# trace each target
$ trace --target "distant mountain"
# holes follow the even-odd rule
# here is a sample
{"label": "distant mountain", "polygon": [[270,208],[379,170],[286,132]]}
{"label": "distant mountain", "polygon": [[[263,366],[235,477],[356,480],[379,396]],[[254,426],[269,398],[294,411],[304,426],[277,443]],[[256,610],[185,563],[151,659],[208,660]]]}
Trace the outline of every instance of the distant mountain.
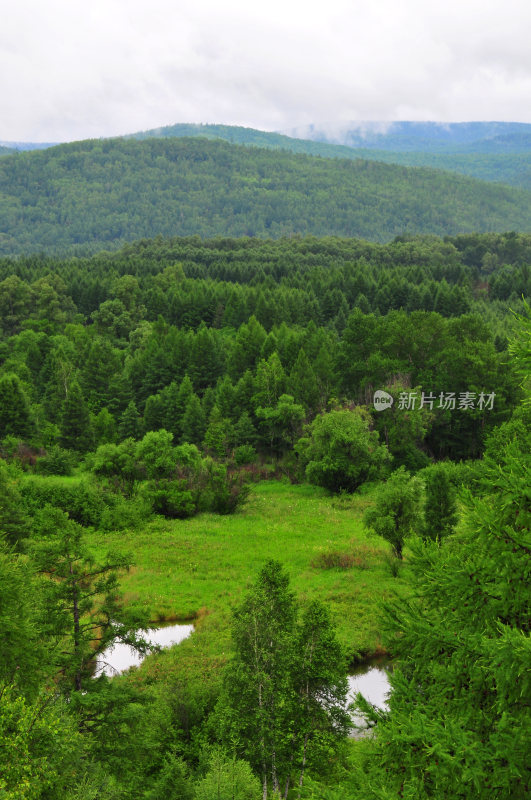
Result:
{"label": "distant mountain", "polygon": [[4,150],[11,152],[39,150],[55,146],[56,143],[40,143],[18,142],[0,141],[0,156]]}
{"label": "distant mountain", "polygon": [[[286,135],[237,126],[216,125],[177,124],[133,134],[123,137],[143,140],[149,138],[177,138],[190,136],[207,139],[221,139],[232,143],[300,153],[328,158],[366,159],[413,166],[424,166],[451,171],[488,181],[503,183],[531,191],[531,141],[527,151],[490,153],[483,150],[489,146],[489,139],[479,143],[477,151],[473,151],[473,145],[459,144],[465,152],[453,153],[400,150],[396,151],[355,147],[305,139],[292,138]],[[470,123],[469,136],[480,135],[482,123]],[[527,134],[522,132],[509,135],[524,141]],[[503,150],[503,141],[497,144],[498,150]],[[466,137],[463,131],[461,137],[462,143]],[[488,127],[491,132],[496,129]]]}
{"label": "distant mountain", "polygon": [[197,138],[172,138],[92,140],[63,145],[40,151],[18,153],[0,158],[0,255],[39,251],[64,252],[89,252],[117,247],[127,241],[152,236],[258,236],[275,238],[300,234],[351,236],[384,242],[406,232],[454,235],[459,233],[510,230],[531,231],[531,193],[431,169],[406,167],[372,161],[320,158]]}
{"label": "distant mountain", "polygon": [[309,125],[283,131],[284,134],[300,138],[358,148],[405,152],[454,152],[515,153],[528,152],[531,148],[531,124],[507,122],[471,122],[455,123],[398,121],[389,123],[381,122],[332,123],[325,125]]}

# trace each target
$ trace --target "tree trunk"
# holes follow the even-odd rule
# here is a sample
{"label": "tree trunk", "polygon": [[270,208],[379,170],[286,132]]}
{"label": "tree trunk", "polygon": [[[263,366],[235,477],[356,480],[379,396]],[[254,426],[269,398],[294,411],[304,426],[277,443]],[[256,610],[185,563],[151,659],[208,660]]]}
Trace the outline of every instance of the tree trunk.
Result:
{"label": "tree trunk", "polygon": [[[70,562],[69,570],[72,577],[72,597],[73,611],[74,633],[74,657],[77,662],[80,645],[80,625],[78,599],[78,592],[76,580],[73,572],[72,565]],[[76,690],[81,691],[81,674],[80,669],[76,664],[76,669],[74,678],[74,682]]]}
{"label": "tree trunk", "polygon": [[303,754],[301,771],[299,779],[299,791],[298,798],[300,798],[303,783],[306,761],[306,756],[307,746],[309,735],[310,734],[306,734],[305,736],[303,750]]}

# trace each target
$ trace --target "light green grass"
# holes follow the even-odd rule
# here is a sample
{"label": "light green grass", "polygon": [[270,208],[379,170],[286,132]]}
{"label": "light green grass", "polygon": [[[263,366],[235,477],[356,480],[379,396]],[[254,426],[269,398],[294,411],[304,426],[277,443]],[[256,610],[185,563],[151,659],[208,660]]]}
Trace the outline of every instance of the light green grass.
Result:
{"label": "light green grass", "polygon": [[[158,518],[139,531],[112,533],[94,532],[90,534],[90,544],[99,557],[109,548],[132,554],[136,566],[120,580],[127,604],[146,610],[151,619],[186,619],[199,615],[205,628],[218,631],[229,627],[230,613],[267,559],[273,558],[282,562],[290,575],[291,585],[301,603],[317,598],[329,605],[334,616],[340,640],[352,657],[380,651],[379,621],[382,602],[403,589],[402,580],[392,577],[386,562],[389,546],[377,537],[370,536],[362,526],[360,515],[371,500],[370,495],[332,498],[316,487],[270,481],[254,486],[245,507],[234,515],[226,516],[203,514],[188,520],[169,521]],[[347,555],[352,567],[324,569],[314,564],[321,554],[333,551]]]}

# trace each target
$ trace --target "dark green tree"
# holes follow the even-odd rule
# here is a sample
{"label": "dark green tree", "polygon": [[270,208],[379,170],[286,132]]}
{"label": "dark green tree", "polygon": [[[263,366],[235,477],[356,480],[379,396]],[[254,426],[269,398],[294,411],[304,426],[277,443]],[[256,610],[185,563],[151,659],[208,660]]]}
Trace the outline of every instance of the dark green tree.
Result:
{"label": "dark green tree", "polygon": [[443,463],[439,463],[427,468],[423,474],[425,485],[424,516],[423,537],[430,539],[439,540],[451,533],[457,521],[456,491],[449,479],[447,467]]}
{"label": "dark green tree", "polygon": [[132,399],[120,418],[119,429],[119,437],[121,441],[128,438],[139,439],[141,432],[141,419],[134,401]]}
{"label": "dark green tree", "polygon": [[387,448],[379,443],[378,434],[370,429],[367,415],[357,409],[352,410],[342,409],[319,415],[308,427],[306,435],[297,442],[295,449],[300,456],[308,480],[333,492],[346,491],[353,492],[366,480],[378,477],[383,467],[391,458]]}
{"label": "dark green tree", "polygon": [[16,436],[22,438],[29,438],[35,431],[35,425],[29,402],[19,377],[14,372],[0,376],[0,439],[9,436]]}
{"label": "dark green tree", "polygon": [[92,678],[94,660],[115,640],[122,641],[145,652],[147,644],[136,635],[137,629],[146,623],[124,609],[118,589],[118,574],[130,568],[131,562],[126,556],[109,553],[101,563],[96,562],[85,544],[83,528],[68,518],[64,512],[48,506],[42,513],[40,521],[40,536],[32,544],[31,551],[36,565],[47,579],[43,594],[43,605],[46,610],[42,633],[56,646],[53,655],[58,677],[67,694],[87,688]]}
{"label": "dark green tree", "polygon": [[421,499],[422,485],[420,479],[416,477],[411,477],[404,467],[399,467],[378,490],[374,506],[368,508],[364,516],[364,523],[370,529],[390,543],[397,558],[402,560],[402,553],[405,539],[409,535],[420,532],[422,527],[421,510]]}
{"label": "dark green tree", "polygon": [[68,393],[63,405],[60,425],[61,433],[60,442],[63,447],[81,452],[86,452],[94,446],[94,440],[89,411],[84,399],[79,383],[75,381],[69,385]]}
{"label": "dark green tree", "polygon": [[189,398],[186,407],[182,420],[182,442],[186,442],[198,445],[202,443],[205,434],[206,424],[203,410],[199,398],[194,392]]}

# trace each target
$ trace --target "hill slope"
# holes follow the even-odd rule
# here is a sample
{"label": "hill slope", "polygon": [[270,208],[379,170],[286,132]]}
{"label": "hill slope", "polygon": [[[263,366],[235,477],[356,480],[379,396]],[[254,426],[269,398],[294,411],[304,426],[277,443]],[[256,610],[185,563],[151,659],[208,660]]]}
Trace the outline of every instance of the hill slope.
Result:
{"label": "hill slope", "polygon": [[[124,137],[142,140],[149,138],[178,138],[190,136],[208,139],[220,139],[237,144],[262,147],[276,150],[283,149],[291,152],[330,158],[365,159],[412,166],[423,166],[455,172],[480,179],[514,186],[531,191],[531,134],[515,133],[507,135],[515,150],[511,151],[511,145],[504,146],[505,139],[501,136],[472,142],[459,141],[457,152],[432,151],[433,142],[427,136],[421,140],[410,138],[419,150],[402,150],[380,149],[374,140],[372,148],[359,136],[362,147],[291,137],[283,134],[236,126],[220,125],[177,124],[141,132]],[[398,138],[390,140],[382,136],[381,143],[390,146],[398,142]],[[481,129],[474,127],[475,134],[479,136]],[[496,152],[489,151],[494,147],[498,148]],[[420,149],[423,142],[427,149]],[[525,147],[527,135],[530,140]],[[485,124],[475,122],[474,126]]]}
{"label": "hill slope", "polygon": [[356,236],[384,242],[406,231],[441,235],[475,231],[531,230],[531,195],[519,190],[485,183],[439,171],[365,161],[331,160],[191,138],[86,141],[0,158],[0,253],[9,254],[39,250],[62,251],[73,247],[88,252],[118,246],[127,240],[158,235],[252,235],[276,237],[297,234]]}
{"label": "hill slope", "polygon": [[326,142],[360,148],[400,151],[425,152],[462,152],[519,153],[529,151],[531,144],[531,124],[507,122],[468,122],[454,123],[398,121],[389,123],[375,122],[332,123],[327,125],[308,125],[284,132],[290,135],[322,142]]}

